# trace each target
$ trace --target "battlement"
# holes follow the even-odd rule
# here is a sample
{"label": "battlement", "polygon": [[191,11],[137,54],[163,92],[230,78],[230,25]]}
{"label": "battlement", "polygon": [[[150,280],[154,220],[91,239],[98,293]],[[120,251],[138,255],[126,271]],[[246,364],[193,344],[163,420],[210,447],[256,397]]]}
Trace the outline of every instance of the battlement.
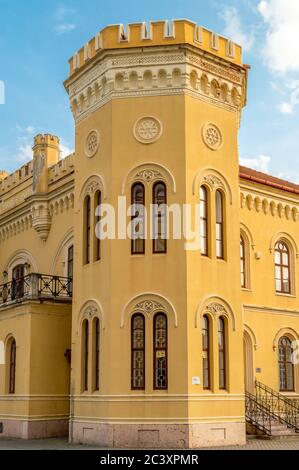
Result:
{"label": "battlement", "polygon": [[0,197],[3,193],[4,194],[13,188],[19,185],[29,178],[32,177],[33,169],[33,162],[31,161],[21,167],[14,172],[10,174],[6,172],[0,172],[7,176],[3,178],[0,177]]}
{"label": "battlement", "polygon": [[96,56],[104,50],[120,49],[157,46],[189,44],[236,64],[242,65],[242,47],[228,39],[200,26],[193,22],[187,19],[177,19],[170,21],[166,20],[160,21],[154,21],[128,24],[126,27],[122,24],[108,26],[101,31],[83,47],[69,60],[70,66],[70,76],[79,71],[84,65],[88,63]]}
{"label": "battlement", "polygon": [[50,134],[39,134],[35,136],[34,141],[34,146],[33,148],[37,146],[47,146],[58,147],[60,142],[58,137]]}
{"label": "battlement", "polygon": [[3,170],[1,171],[0,172],[0,181],[4,180],[8,175],[9,174],[5,171]]}

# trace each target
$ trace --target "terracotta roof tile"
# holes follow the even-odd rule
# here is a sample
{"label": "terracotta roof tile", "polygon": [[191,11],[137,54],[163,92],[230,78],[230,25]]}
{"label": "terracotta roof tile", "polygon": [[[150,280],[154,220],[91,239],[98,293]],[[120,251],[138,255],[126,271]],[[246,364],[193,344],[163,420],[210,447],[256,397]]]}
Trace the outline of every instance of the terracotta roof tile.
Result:
{"label": "terracotta roof tile", "polygon": [[267,174],[262,172],[257,171],[243,166],[239,166],[239,175],[241,179],[245,179],[253,182],[258,183],[272,187],[280,190],[294,193],[299,194],[299,185]]}

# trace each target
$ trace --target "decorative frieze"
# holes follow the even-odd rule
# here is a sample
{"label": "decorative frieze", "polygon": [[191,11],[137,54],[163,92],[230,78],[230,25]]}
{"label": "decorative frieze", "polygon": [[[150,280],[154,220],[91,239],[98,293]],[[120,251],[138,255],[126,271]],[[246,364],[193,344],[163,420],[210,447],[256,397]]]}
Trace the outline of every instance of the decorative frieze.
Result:
{"label": "decorative frieze", "polygon": [[274,217],[277,216],[280,218],[284,218],[287,220],[292,220],[296,222],[299,217],[299,206],[294,205],[290,203],[283,202],[273,199],[269,196],[261,197],[250,192],[240,191],[240,209],[246,209],[250,211],[254,210],[258,213],[262,213],[266,215],[270,214]]}
{"label": "decorative frieze", "polygon": [[157,95],[189,93],[196,97],[205,101],[210,101],[231,111],[240,111],[242,107],[243,83],[246,75],[242,69],[232,68],[230,64],[215,65],[211,60],[204,58],[203,51],[191,52],[186,44],[183,49],[179,51],[177,46],[159,47],[158,51],[147,50],[140,54],[123,51],[111,52],[104,57],[89,70],[69,83],[68,88],[72,112],[77,122],[85,118],[87,114],[102,106],[113,98],[121,98]]}

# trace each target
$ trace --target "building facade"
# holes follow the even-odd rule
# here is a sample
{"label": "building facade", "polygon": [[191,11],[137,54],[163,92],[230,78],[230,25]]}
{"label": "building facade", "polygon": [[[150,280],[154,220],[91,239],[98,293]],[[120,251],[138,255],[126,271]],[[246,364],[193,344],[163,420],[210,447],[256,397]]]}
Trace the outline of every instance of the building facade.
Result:
{"label": "building facade", "polygon": [[[108,26],[71,58],[69,78],[65,82],[75,123],[75,153],[64,159],[59,159],[59,139],[48,134],[35,136],[32,161],[11,175],[0,173],[0,272],[3,277],[0,289],[0,338],[5,363],[0,366],[0,429],[3,436],[19,436],[24,438],[69,435],[71,442],[94,443],[108,447],[160,447],[187,448],[246,443],[245,392],[254,394],[255,379],[295,402],[299,395],[298,367],[293,358],[295,340],[299,340],[298,269],[298,240],[299,186],[238,166],[238,134],[242,109],[246,104],[248,66],[243,64],[241,47],[187,20],[176,20],[137,24]],[[135,208],[139,205],[149,208],[152,203],[158,206],[187,207],[193,215],[199,217],[198,246],[186,243],[193,237],[165,235],[161,228],[166,218],[164,210],[157,217],[156,239],[139,235],[133,240],[119,227],[135,220],[149,236],[144,214]],[[112,207],[117,215],[116,229],[103,224],[104,214]]]}

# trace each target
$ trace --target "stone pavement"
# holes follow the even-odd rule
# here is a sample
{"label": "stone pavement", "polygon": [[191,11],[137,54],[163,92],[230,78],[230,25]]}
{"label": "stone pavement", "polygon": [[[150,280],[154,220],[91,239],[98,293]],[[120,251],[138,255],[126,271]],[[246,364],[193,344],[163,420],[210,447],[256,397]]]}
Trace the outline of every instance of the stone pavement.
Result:
{"label": "stone pavement", "polygon": [[[66,438],[60,438],[24,441],[19,439],[6,439],[0,438],[0,450],[57,450],[106,450],[98,446],[92,446],[73,444],[69,444]],[[250,439],[247,441],[247,445],[241,447],[239,446],[221,447],[212,449],[210,448],[205,450],[282,450],[299,450],[299,435],[298,438],[288,438],[272,440],[266,439]]]}

